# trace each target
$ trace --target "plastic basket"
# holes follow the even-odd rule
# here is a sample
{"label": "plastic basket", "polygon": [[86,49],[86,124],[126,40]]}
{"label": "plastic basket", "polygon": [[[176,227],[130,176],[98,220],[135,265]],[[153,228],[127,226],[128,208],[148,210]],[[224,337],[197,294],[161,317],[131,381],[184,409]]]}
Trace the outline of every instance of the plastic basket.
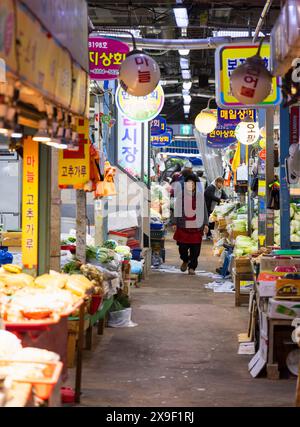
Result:
{"label": "plastic basket", "polygon": [[153,230],[162,230],[164,226],[162,223],[151,223],[150,225],[150,229]]}
{"label": "plastic basket", "polygon": [[164,235],[165,235],[165,231],[163,230],[150,230],[150,235],[151,239],[163,239]]}
{"label": "plastic basket", "polygon": [[125,233],[120,232],[110,231],[108,235],[108,239],[110,239],[115,240],[118,244],[119,245],[123,246],[127,245],[128,235]]}
{"label": "plastic basket", "polygon": [[140,261],[141,259],[141,255],[142,249],[140,248],[135,248],[137,249],[133,249],[131,250],[132,254],[132,259],[135,260]]}

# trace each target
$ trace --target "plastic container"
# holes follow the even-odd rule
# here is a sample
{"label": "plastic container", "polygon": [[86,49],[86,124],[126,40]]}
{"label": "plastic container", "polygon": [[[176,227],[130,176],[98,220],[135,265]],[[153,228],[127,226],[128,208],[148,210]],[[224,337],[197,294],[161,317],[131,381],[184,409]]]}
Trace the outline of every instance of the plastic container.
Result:
{"label": "plastic container", "polygon": [[163,223],[151,223],[150,225],[150,229],[153,230],[162,230],[164,227]]}
{"label": "plastic container", "polygon": [[101,305],[103,297],[99,295],[92,295],[92,298],[89,311],[89,314],[93,315],[94,314],[98,311],[100,305]]}
{"label": "plastic container", "polygon": [[163,230],[150,230],[150,238],[153,239],[163,239],[164,235],[165,235],[165,231]]}
{"label": "plastic container", "polygon": [[122,232],[110,231],[108,235],[108,239],[115,240],[118,244],[118,245],[122,246],[126,246],[127,244],[128,236],[126,233]]}
{"label": "plastic container", "polygon": [[61,387],[61,402],[66,404],[67,403],[75,403],[75,391],[70,387]]}
{"label": "plastic container", "polygon": [[141,259],[141,257],[142,249],[140,248],[135,248],[137,249],[132,249],[131,251],[132,255],[132,259],[138,261],[142,260]]}

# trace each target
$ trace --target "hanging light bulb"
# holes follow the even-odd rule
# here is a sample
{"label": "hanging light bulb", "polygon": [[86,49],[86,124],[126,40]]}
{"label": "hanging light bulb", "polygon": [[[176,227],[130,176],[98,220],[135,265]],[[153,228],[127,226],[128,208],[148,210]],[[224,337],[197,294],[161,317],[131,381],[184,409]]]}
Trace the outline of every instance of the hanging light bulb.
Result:
{"label": "hanging light bulb", "polygon": [[245,145],[251,145],[257,142],[260,136],[260,132],[258,123],[256,122],[251,121],[251,119],[249,119],[239,123],[236,127],[235,131],[235,135],[238,141]]}
{"label": "hanging light bulb", "polygon": [[34,137],[33,136],[33,141],[41,142],[42,143],[46,143],[51,141],[51,137],[49,135],[47,127],[47,120],[44,119],[39,121],[39,127],[38,131]]}
{"label": "hanging light bulb", "polygon": [[215,111],[210,109],[209,107],[210,105],[210,101],[214,98],[210,98],[208,102],[208,103],[207,107],[200,112],[196,117],[195,122],[195,126],[198,131],[205,134],[209,134],[211,132],[216,128],[217,124],[217,115]]}
{"label": "hanging light bulb", "polygon": [[126,58],[121,64],[119,72],[119,80],[122,88],[131,95],[139,97],[140,96],[145,96],[154,91],[160,80],[160,70],[156,61],[148,55],[136,49],[135,41],[133,36],[133,44],[134,48],[131,52],[127,54]]}
{"label": "hanging light bulb", "polygon": [[247,60],[233,71],[230,77],[230,82],[232,93],[237,100],[243,104],[248,105],[254,105],[262,102],[270,94],[272,86],[272,76],[266,67],[264,61],[260,56],[261,42],[256,55],[246,59]]}

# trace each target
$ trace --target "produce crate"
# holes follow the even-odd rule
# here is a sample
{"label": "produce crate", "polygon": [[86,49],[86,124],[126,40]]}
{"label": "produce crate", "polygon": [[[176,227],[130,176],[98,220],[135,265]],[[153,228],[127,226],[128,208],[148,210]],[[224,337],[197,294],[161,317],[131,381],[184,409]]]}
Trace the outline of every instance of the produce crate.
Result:
{"label": "produce crate", "polygon": [[252,273],[252,268],[250,258],[246,257],[235,257],[234,260],[234,267],[236,272],[239,273]]}
{"label": "produce crate", "polygon": [[150,236],[151,240],[154,239],[163,239],[165,235],[165,230],[150,230]]}
{"label": "produce crate", "polygon": [[253,282],[253,286],[254,284],[253,273],[238,273],[234,268],[233,270],[233,279],[235,286],[235,305],[238,306],[242,306],[240,305],[245,304],[249,305],[249,300],[250,290],[246,288],[247,292],[243,292],[243,282],[247,282],[248,283]]}

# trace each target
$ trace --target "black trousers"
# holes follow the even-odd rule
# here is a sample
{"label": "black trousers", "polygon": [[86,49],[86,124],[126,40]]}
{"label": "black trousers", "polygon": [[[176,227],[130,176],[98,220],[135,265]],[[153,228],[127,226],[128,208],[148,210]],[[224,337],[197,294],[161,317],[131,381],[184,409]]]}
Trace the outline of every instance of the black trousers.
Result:
{"label": "black trousers", "polygon": [[188,263],[188,268],[194,269],[195,271],[198,265],[198,258],[200,254],[201,247],[201,243],[192,244],[184,243],[178,243],[180,257],[182,261]]}

